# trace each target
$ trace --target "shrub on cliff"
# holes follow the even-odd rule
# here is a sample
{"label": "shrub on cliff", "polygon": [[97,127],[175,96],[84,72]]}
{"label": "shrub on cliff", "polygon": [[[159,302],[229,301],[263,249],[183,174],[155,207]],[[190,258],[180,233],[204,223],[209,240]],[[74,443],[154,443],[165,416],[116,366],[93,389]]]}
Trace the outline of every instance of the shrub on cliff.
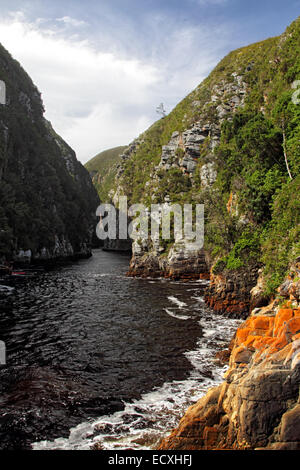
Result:
{"label": "shrub on cliff", "polygon": [[[204,81],[163,119],[159,120],[140,136],[140,144],[124,165],[124,172],[120,180],[115,181],[115,188],[119,185],[132,203],[141,202],[151,204],[155,198],[155,202],[162,202],[167,193],[176,202],[189,202],[205,204],[205,249],[212,265],[219,260],[216,271],[246,269],[248,265],[257,266],[265,265],[269,294],[279,285],[292,257],[300,254],[297,238],[299,221],[297,215],[300,193],[296,187],[300,168],[300,106],[292,98],[295,92],[294,81],[300,79],[300,17],[282,35],[234,51],[227,55]],[[192,141],[195,133],[190,131],[196,122],[203,138],[200,152],[191,158],[198,163],[189,185],[180,173],[186,171],[177,160],[178,169],[171,168],[161,173],[162,146],[169,143],[173,132],[178,131],[182,141],[173,157],[182,157],[186,150],[183,146],[183,136],[188,134]],[[203,173],[209,173],[208,164],[217,172],[217,181],[207,181]]]}

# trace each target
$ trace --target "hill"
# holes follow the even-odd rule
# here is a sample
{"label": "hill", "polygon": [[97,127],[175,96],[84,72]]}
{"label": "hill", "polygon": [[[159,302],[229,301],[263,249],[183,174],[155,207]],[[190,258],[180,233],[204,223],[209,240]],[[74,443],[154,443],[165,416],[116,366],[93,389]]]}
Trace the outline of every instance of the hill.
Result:
{"label": "hill", "polygon": [[[173,240],[162,240],[155,246],[147,240],[141,240],[133,244],[131,275],[162,275],[178,277],[198,276],[205,271],[204,264],[195,262],[204,255],[213,280],[209,296],[210,304],[220,311],[240,315],[248,315],[250,305],[266,303],[287,274],[289,266],[300,254],[299,236],[300,192],[300,107],[299,103],[300,55],[300,22],[299,17],[282,35],[233,51],[220,62],[208,77],[167,116],[156,122],[132,143],[126,151],[111,190],[116,201],[118,195],[126,195],[131,203],[145,203],[149,208],[152,203],[161,203],[168,199],[173,203],[203,203],[205,207],[205,240],[203,253],[193,253]],[[261,275],[254,299],[250,292],[257,285],[259,272]]]}
{"label": "hill", "polygon": [[116,175],[117,167],[118,163],[120,163],[122,154],[126,148],[126,146],[120,146],[113,148],[109,149],[102,152],[97,155],[84,165],[88,171],[93,181],[93,183],[98,192],[100,198],[102,202],[107,202],[109,199],[108,192],[112,185],[114,179]]}

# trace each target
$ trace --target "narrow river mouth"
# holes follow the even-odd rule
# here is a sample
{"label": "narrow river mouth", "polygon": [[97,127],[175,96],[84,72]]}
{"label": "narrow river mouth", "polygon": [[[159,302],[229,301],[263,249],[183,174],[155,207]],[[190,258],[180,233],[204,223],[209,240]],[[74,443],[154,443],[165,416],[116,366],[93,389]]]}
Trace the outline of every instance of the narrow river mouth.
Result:
{"label": "narrow river mouth", "polygon": [[4,283],[13,290],[0,294],[0,338],[7,345],[7,365],[0,368],[1,381],[0,444],[2,449],[67,448],[92,448],[96,442],[99,448],[150,448],[161,434],[162,429],[175,424],[187,405],[196,400],[209,387],[220,381],[223,369],[215,360],[215,352],[228,344],[238,322],[219,318],[205,306],[202,296],[206,283],[201,281],[184,282],[161,279],[134,279],[126,277],[130,256],[96,250],[92,258],[64,265],[51,270],[32,271],[29,276]]}

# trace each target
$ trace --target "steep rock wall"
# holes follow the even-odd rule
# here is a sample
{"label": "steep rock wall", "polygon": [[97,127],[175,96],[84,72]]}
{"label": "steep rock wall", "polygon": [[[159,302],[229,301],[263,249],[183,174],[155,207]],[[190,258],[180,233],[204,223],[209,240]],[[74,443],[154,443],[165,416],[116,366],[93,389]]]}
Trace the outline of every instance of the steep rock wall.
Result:
{"label": "steep rock wall", "polygon": [[51,125],[44,117],[44,109],[40,94],[30,78],[16,60],[0,45],[0,78],[6,84],[6,104],[0,105],[0,259],[14,259],[18,261],[45,260],[73,256],[88,256],[91,252],[92,240],[96,225],[95,213],[99,200],[87,170],[77,160],[74,152],[53,129]]}

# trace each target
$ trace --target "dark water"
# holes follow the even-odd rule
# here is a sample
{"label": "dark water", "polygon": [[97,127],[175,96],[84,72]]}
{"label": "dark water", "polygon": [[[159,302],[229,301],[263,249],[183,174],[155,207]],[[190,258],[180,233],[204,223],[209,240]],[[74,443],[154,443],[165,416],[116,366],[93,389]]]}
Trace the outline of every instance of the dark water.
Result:
{"label": "dark water", "polygon": [[[196,308],[195,292],[201,294],[201,284],[189,284],[166,281],[154,281],[125,278],[129,260],[127,256],[95,250],[93,258],[47,271],[38,271],[23,279],[1,280],[0,284],[16,288],[10,293],[0,291],[0,339],[7,344],[7,365],[0,368],[0,448],[5,449],[29,448],[32,442],[69,435],[69,429],[80,423],[124,409],[124,402],[129,403],[168,381],[181,381],[188,377],[192,364],[184,353],[195,349],[201,335],[200,310]],[[188,315],[179,316],[183,306]]]}

